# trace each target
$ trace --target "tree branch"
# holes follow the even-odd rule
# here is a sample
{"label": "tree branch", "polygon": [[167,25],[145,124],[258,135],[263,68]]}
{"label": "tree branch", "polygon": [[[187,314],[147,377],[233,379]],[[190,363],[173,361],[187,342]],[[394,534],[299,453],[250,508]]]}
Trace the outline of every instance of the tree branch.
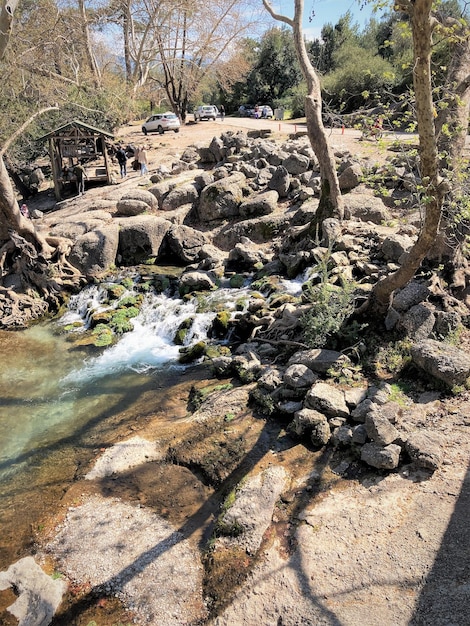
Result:
{"label": "tree branch", "polygon": [[285,23],[289,25],[293,28],[294,26],[294,21],[290,18],[281,14],[279,14],[275,13],[273,9],[267,0],[263,0],[263,4],[265,8],[271,16],[274,19]]}
{"label": "tree branch", "polygon": [[4,154],[12,144],[31,123],[35,118],[49,111],[58,110],[60,109],[56,106],[55,106],[42,109],[33,114],[6,140],[3,146],[0,150],[0,156],[1,158]]}

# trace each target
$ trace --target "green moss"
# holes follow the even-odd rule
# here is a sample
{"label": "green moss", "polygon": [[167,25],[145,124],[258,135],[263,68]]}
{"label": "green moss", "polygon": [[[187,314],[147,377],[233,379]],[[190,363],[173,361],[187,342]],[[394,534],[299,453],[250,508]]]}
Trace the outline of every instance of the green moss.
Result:
{"label": "green moss", "polygon": [[205,355],[206,344],[203,340],[191,346],[186,348],[186,347],[181,348],[180,351],[179,362],[183,364],[187,364],[192,362],[200,358]]}
{"label": "green moss", "polygon": [[163,275],[159,275],[154,277],[152,283],[154,288],[157,293],[162,293],[168,289],[170,285],[170,281],[168,277],[168,276]]}
{"label": "green moss", "polygon": [[119,298],[125,293],[126,289],[123,285],[119,284],[109,284],[105,286],[107,293],[107,295],[110,300],[115,300]]}
{"label": "green moss", "polygon": [[230,277],[229,284],[231,288],[239,288],[243,287],[245,280],[244,276],[240,274],[236,274]]}
{"label": "green moss", "polygon": [[114,334],[110,328],[106,325],[102,324],[98,324],[92,332],[93,340],[93,344],[97,347],[103,347],[108,346],[112,344],[114,340]]}
{"label": "green moss", "polygon": [[119,309],[115,311],[111,318],[109,322],[110,327],[118,334],[122,334],[130,331],[133,329],[133,325],[131,324],[130,319],[137,316],[139,313],[139,308],[131,306],[130,307]]}
{"label": "green moss", "polygon": [[122,280],[122,286],[126,289],[132,289],[134,286],[134,282],[132,278],[127,277]]}
{"label": "green moss", "polygon": [[189,330],[194,322],[194,318],[190,317],[183,321],[179,326],[177,330],[173,340],[176,345],[184,345],[184,342]]}
{"label": "green moss", "polygon": [[223,310],[224,311],[219,311],[213,321],[212,328],[212,333],[214,337],[218,338],[222,338],[226,336],[228,331],[231,315],[229,311]]}

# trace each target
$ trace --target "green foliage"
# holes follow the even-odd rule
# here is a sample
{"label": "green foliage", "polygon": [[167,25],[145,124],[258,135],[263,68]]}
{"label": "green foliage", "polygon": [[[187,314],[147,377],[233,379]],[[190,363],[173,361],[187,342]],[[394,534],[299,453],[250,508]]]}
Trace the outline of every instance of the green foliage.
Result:
{"label": "green foliage", "polygon": [[339,332],[345,320],[354,310],[354,293],[355,287],[353,283],[344,280],[341,286],[331,284],[328,279],[326,263],[320,268],[322,281],[318,284],[306,283],[304,287],[304,297],[312,304],[309,310],[302,316],[301,321],[303,339],[307,345],[313,348],[318,347],[324,347],[331,336]]}
{"label": "green foliage", "polygon": [[92,334],[94,338],[93,342],[96,347],[104,347],[108,346],[112,344],[114,340],[114,334],[112,330],[105,324],[99,324],[93,329]]}

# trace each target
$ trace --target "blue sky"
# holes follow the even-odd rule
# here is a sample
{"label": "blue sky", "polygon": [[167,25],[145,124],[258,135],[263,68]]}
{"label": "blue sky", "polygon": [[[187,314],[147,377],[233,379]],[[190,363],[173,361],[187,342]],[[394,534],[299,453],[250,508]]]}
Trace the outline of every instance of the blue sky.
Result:
{"label": "blue sky", "polygon": [[[367,4],[360,0],[304,0],[304,32],[308,39],[313,39],[320,36],[322,26],[326,23],[336,24],[339,18],[345,14],[348,10],[353,14],[353,23],[358,23],[361,28],[374,16],[372,9],[372,4]],[[292,0],[272,0],[272,6],[281,13],[288,15],[292,15],[293,9],[293,4]],[[308,19],[313,8],[315,14],[311,21]],[[375,17],[379,17],[382,12],[375,14]],[[361,9],[362,4],[367,5]]]}

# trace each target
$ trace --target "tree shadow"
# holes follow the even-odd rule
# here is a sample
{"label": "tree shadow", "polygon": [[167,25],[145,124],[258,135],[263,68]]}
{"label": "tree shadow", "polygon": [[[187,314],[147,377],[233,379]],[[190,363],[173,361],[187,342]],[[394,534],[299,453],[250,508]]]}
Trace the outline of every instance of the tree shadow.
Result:
{"label": "tree shadow", "polygon": [[427,577],[416,606],[414,614],[410,622],[410,626],[467,626],[470,622],[470,465],[467,470],[455,508],[444,536],[438,553],[432,568]]}

